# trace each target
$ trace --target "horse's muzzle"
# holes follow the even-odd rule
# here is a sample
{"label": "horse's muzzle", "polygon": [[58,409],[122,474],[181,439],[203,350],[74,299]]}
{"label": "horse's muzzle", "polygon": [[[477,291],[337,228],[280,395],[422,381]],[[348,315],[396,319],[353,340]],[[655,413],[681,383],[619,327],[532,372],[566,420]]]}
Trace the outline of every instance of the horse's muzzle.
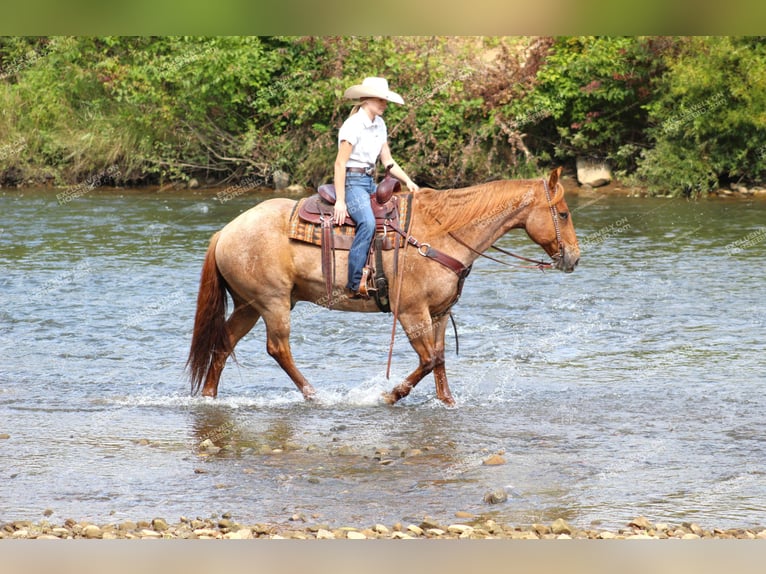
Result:
{"label": "horse's muzzle", "polygon": [[579,248],[570,249],[565,247],[563,256],[554,256],[554,267],[566,273],[572,273],[579,263],[580,255]]}

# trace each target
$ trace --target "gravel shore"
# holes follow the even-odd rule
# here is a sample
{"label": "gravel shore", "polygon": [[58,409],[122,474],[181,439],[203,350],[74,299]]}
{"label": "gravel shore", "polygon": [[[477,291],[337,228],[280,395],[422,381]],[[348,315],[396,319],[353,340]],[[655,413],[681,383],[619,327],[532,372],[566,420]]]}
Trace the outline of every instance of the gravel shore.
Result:
{"label": "gravel shore", "polygon": [[45,521],[35,522],[22,520],[5,523],[0,528],[0,539],[320,539],[701,539],[705,538],[728,539],[766,539],[766,528],[742,529],[706,529],[694,523],[675,525],[663,523],[652,523],[643,517],[638,517],[622,528],[614,530],[581,529],[570,526],[565,520],[559,519],[550,524],[535,524],[524,527],[500,524],[492,520],[475,519],[446,524],[439,524],[427,518],[418,524],[371,525],[367,527],[350,527],[332,528],[326,524],[306,522],[304,517],[293,517],[290,524],[240,524],[227,513],[220,518],[196,519],[180,518],[178,522],[170,523],[161,518],[145,521],[98,524],[68,520],[58,525]]}

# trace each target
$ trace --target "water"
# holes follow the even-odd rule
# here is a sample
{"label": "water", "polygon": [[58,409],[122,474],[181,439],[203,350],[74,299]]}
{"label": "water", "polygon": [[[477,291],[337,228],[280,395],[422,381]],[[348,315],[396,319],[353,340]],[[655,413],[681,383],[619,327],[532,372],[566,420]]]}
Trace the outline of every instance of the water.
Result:
{"label": "water", "polygon": [[[459,408],[447,409],[436,400],[432,376],[396,407],[382,405],[378,397],[414,368],[416,358],[399,329],[390,382],[384,377],[391,316],[330,312],[300,302],[294,312],[293,348],[297,362],[319,393],[318,403],[308,405],[266,351],[261,323],[237,347],[239,363],[226,366],[217,400],[190,397],[183,372],[189,342],[200,267],[209,236],[235,216],[267,196],[249,193],[221,203],[213,193],[90,192],[60,206],[54,192],[1,190],[0,203],[0,432],[11,436],[0,441],[0,520],[41,519],[46,508],[59,523],[69,517],[103,522],[230,513],[239,521],[284,523],[294,514],[334,526],[417,521],[427,515],[448,524],[460,510],[524,526],[563,517],[579,526],[621,527],[640,513],[655,521],[694,521],[710,527],[752,527],[766,524],[766,370],[763,303],[766,201],[686,201],[574,195],[569,201],[584,254],[574,274],[509,269],[488,261],[477,262],[454,313],[460,332],[460,355],[456,357],[454,335],[448,331],[447,373]],[[500,244],[531,256],[541,253],[523,234],[510,234]],[[484,493],[503,488],[509,501],[492,506],[483,502]],[[207,456],[196,447],[208,437],[224,450]],[[501,451],[508,464],[486,467],[481,461]]]}

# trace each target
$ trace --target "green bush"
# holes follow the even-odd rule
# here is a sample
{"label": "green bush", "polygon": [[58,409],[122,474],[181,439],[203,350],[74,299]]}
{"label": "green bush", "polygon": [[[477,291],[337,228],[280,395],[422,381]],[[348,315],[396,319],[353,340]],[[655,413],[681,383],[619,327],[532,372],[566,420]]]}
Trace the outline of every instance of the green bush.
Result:
{"label": "green bush", "polygon": [[625,172],[634,168],[638,155],[646,140],[644,132],[647,114],[644,106],[654,96],[650,81],[663,73],[664,65],[661,56],[669,47],[669,43],[661,38],[625,37],[566,37],[557,39],[536,76],[536,83],[524,99],[515,103],[517,117],[538,120],[530,123],[529,129],[537,141],[537,147],[545,149],[551,157],[572,164],[578,156],[607,160],[617,169]]}
{"label": "green bush", "polygon": [[109,183],[130,184],[184,182],[193,177],[209,184],[254,177],[265,182],[276,169],[289,172],[295,182],[315,186],[331,179],[339,128],[352,106],[341,98],[345,88],[371,75],[385,76],[407,104],[389,106],[386,116],[393,155],[421,185],[439,188],[463,186],[492,179],[538,175],[552,164],[573,165],[579,155],[608,160],[621,176],[658,193],[696,195],[731,183],[758,184],[766,172],[766,45],[761,38],[571,37],[545,38],[355,37],[171,37],[52,37],[0,38],[0,183],[50,182],[65,186],[107,172]]}
{"label": "green bush", "polygon": [[667,56],[668,71],[655,82],[656,97],[645,106],[649,113],[647,131],[652,146],[642,155],[636,175],[638,180],[654,192],[675,195],[699,195],[735,183],[751,184],[762,181],[766,166],[766,44],[759,38],[699,37],[679,40],[678,51]]}

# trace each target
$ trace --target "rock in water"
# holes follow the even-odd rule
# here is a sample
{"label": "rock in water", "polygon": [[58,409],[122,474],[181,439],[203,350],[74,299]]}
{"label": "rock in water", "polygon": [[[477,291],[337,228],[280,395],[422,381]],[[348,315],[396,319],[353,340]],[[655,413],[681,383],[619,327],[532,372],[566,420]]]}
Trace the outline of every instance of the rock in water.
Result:
{"label": "rock in water", "polygon": [[502,503],[507,501],[508,497],[507,492],[503,489],[499,489],[492,491],[485,494],[483,499],[485,503],[492,504],[497,504]]}
{"label": "rock in water", "polygon": [[221,448],[217,446],[210,439],[206,439],[199,444],[199,451],[209,454],[216,454],[221,451]]}
{"label": "rock in water", "polygon": [[502,456],[498,454],[494,454],[489,457],[483,461],[483,464],[489,466],[494,466],[506,464],[506,459]]}

